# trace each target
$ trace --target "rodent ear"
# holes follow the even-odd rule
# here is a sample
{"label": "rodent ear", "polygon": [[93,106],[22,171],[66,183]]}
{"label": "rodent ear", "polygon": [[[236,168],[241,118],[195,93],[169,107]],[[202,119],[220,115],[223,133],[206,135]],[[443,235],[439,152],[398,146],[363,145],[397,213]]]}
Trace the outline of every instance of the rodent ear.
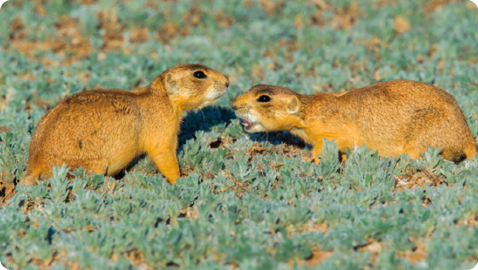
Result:
{"label": "rodent ear", "polygon": [[169,73],[165,75],[164,80],[164,85],[166,90],[168,94],[173,94],[177,93],[178,88],[176,84],[176,82],[173,78],[173,74]]}
{"label": "rodent ear", "polygon": [[287,112],[290,114],[297,113],[299,111],[300,107],[300,103],[299,99],[295,96],[293,96],[288,100],[287,105]]}

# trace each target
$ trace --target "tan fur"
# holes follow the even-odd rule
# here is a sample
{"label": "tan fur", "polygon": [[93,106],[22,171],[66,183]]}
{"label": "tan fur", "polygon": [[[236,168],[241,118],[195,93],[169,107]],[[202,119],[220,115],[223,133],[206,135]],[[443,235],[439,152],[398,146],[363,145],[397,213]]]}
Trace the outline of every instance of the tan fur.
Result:
{"label": "tan fur", "polygon": [[[369,148],[377,150],[380,156],[397,156],[408,153],[411,158],[418,158],[430,147],[441,148],[440,154],[446,159],[458,162],[467,158],[473,158],[476,154],[475,141],[462,112],[452,95],[434,86],[421,82],[401,80],[380,83],[339,94],[320,93],[313,95],[300,95],[287,88],[277,86],[259,85],[233,100],[232,106],[238,117],[246,120],[246,131],[252,132],[269,131],[283,131],[288,130],[313,146],[312,155],[316,156],[322,153],[323,139],[335,140],[342,155],[346,149],[365,145]],[[257,99],[265,94],[271,98],[270,102],[261,103]],[[298,99],[297,112],[293,112],[294,99]],[[250,126],[247,122],[254,123]]]}
{"label": "tan fur", "polygon": [[[34,133],[30,147],[28,169],[20,185],[35,184],[37,179],[44,179],[52,176],[52,166],[65,164],[72,169],[82,166],[90,173],[116,175],[138,156],[147,153],[162,174],[168,179],[169,183],[175,183],[180,174],[176,154],[177,140],[180,124],[180,116],[184,110],[199,108],[211,104],[224,94],[229,84],[228,78],[203,65],[187,64],[173,67],[165,71],[147,87],[133,91],[109,89],[92,90],[75,94],[63,100],[42,117]],[[201,70],[208,77],[201,79],[194,77],[193,73]]]}

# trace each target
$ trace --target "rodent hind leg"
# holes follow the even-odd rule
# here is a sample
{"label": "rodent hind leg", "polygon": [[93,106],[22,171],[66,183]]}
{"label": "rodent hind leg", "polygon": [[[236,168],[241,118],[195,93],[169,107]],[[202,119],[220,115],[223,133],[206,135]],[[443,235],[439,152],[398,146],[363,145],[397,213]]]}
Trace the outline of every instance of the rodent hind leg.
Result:
{"label": "rodent hind leg", "polygon": [[150,153],[149,156],[155,164],[159,171],[166,177],[168,182],[172,184],[176,183],[176,179],[180,178],[179,166],[175,152],[170,150],[171,151],[167,151],[156,153]]}
{"label": "rodent hind leg", "polygon": [[[417,111],[413,116],[408,127],[405,131],[403,143],[404,141],[403,153],[408,153],[410,158],[415,159],[420,158],[430,147],[436,149],[440,148],[440,154],[444,159],[458,163],[462,161],[470,156],[474,156],[476,149],[474,149],[474,141],[471,137],[466,121],[462,121],[448,111],[433,109]],[[467,146],[472,146],[471,149]]]}
{"label": "rodent hind leg", "polygon": [[403,153],[398,153],[401,154],[408,154],[409,159],[417,159],[421,158],[428,148],[428,144],[423,140],[421,136],[423,134],[420,134],[420,137],[417,133],[417,137],[407,142],[403,148]]}
{"label": "rodent hind leg", "polygon": [[436,149],[441,148],[439,153],[444,159],[458,163],[468,158],[466,151],[457,147],[453,141],[449,141],[443,140],[444,136],[435,135],[435,138],[438,138],[442,141],[432,140],[432,141],[421,138],[408,142],[403,149],[404,149],[404,153],[408,154],[411,159],[417,159],[423,157],[423,154],[431,147]]}
{"label": "rodent hind leg", "polygon": [[100,174],[102,174],[106,176],[110,176],[114,175],[118,173],[118,171],[112,171],[109,169],[109,165],[107,160],[103,160],[99,160],[91,161],[87,163],[89,165],[84,167],[89,175]]}
{"label": "rodent hind leg", "polygon": [[[74,179],[76,176],[75,171],[78,169],[84,170],[86,174],[91,177],[97,174],[108,176],[116,175],[114,173],[110,173],[108,169],[108,161],[105,159],[94,159],[90,160],[85,160],[79,161],[77,160],[63,163],[69,168],[67,175],[67,179],[70,180]],[[53,175],[51,173],[50,177]],[[49,177],[45,178],[48,179]]]}

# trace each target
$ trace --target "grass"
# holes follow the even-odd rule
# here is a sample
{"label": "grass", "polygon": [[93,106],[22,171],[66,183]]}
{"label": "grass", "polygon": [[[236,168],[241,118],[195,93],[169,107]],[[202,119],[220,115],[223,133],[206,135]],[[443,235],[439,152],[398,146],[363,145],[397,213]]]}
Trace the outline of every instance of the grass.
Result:
{"label": "grass", "polygon": [[[303,161],[310,147],[288,133],[246,134],[230,108],[230,100],[257,83],[282,85],[301,93],[340,92],[386,80],[403,78],[431,83],[451,93],[463,110],[474,136],[478,133],[478,85],[477,8],[472,2],[429,0],[407,1],[357,0],[319,1],[227,0],[206,1],[48,0],[9,0],[0,11],[0,201],[0,261],[9,269],[128,269],[133,268],[238,269],[471,269],[478,260],[478,162],[466,161],[458,165],[445,161],[432,148],[420,159],[408,161],[408,157],[380,158],[364,147],[350,150],[347,163],[339,163],[335,142],[326,142],[321,165]],[[75,179],[66,180],[67,167],[55,168],[54,177],[35,186],[21,187],[15,185],[24,174],[31,135],[43,114],[63,98],[77,92],[98,87],[128,89],[145,86],[165,69],[178,63],[202,63],[231,77],[231,85],[226,96],[213,106],[189,113],[182,123],[178,156],[183,177],[173,186],[168,185],[149,160],[141,160],[119,180],[99,175],[89,176],[82,170],[74,170]]]}

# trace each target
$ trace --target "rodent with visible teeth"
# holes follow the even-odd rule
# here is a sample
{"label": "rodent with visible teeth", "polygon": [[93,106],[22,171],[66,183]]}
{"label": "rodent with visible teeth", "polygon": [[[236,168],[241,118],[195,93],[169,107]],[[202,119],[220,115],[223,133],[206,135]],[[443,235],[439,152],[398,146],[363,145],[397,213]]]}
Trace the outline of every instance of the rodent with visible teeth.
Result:
{"label": "rodent with visible teeth", "polygon": [[335,140],[338,145],[341,156],[345,159],[345,149],[365,145],[369,148],[377,150],[379,155],[396,157],[402,154],[406,154],[415,159],[420,157],[429,147],[441,148],[440,153],[445,159],[457,162],[476,156],[475,141],[462,112],[452,95],[436,87],[422,82],[403,80],[383,82],[342,93],[320,93],[313,95],[302,95],[284,87],[269,85],[258,85],[233,100],[232,107],[238,118],[243,119],[243,124],[247,132],[289,131],[313,146],[312,152],[313,158],[322,153],[323,139]]}

